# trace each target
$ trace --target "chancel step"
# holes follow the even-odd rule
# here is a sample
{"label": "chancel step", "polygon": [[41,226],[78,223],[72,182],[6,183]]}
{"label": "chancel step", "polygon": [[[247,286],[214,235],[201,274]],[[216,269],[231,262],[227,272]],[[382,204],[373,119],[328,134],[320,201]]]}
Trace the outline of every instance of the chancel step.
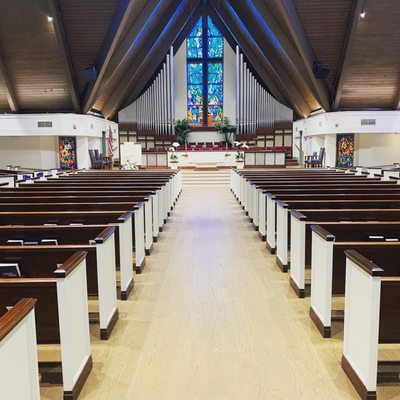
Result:
{"label": "chancel step", "polygon": [[208,171],[190,171],[182,170],[182,182],[183,186],[229,186],[230,182],[230,170]]}

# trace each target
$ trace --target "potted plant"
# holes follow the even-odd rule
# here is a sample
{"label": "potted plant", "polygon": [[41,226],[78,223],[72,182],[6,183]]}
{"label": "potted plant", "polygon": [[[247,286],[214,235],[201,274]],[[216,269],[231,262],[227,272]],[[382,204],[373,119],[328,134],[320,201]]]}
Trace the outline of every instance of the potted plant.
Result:
{"label": "potted plant", "polygon": [[185,119],[181,120],[177,120],[175,124],[175,129],[176,139],[179,144],[179,145],[184,146],[186,145],[188,140],[188,136],[191,132],[191,128],[188,121]]}
{"label": "potted plant", "polygon": [[238,162],[244,162],[244,158],[245,158],[244,152],[242,152],[239,150],[238,149],[235,155],[235,161]]}
{"label": "potted plant", "polygon": [[236,133],[236,127],[235,125],[231,125],[230,121],[228,117],[225,117],[220,125],[218,125],[217,129],[217,133],[223,135],[225,144],[230,147],[232,146],[232,141],[234,133]]}
{"label": "potted plant", "polygon": [[170,162],[175,163],[179,162],[178,161],[178,156],[173,152],[171,153],[169,158]]}

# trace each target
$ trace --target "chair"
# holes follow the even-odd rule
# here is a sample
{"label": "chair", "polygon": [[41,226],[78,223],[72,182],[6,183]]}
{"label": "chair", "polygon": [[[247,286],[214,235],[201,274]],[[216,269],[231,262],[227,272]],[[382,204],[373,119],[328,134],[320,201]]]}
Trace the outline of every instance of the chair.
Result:
{"label": "chair", "polygon": [[91,168],[94,169],[101,169],[103,168],[103,164],[101,160],[97,159],[95,154],[95,150],[91,149],[89,149],[89,153],[91,164]]}
{"label": "chair", "polygon": [[111,169],[112,167],[112,161],[111,157],[105,157],[101,155],[103,154],[98,151],[100,150],[95,149],[94,152],[96,160],[100,161],[103,169]]}
{"label": "chair", "polygon": [[306,156],[306,158],[304,162],[306,167],[313,168],[313,167],[317,167],[322,168],[325,151],[325,148],[321,148],[318,155],[317,156],[317,152],[314,152],[312,156]]}

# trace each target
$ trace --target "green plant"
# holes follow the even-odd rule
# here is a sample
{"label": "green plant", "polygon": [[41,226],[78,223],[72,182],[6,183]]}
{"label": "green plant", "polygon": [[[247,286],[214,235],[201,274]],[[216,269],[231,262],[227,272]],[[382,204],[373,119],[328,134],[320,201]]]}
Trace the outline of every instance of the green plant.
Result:
{"label": "green plant", "polygon": [[170,161],[178,161],[178,157],[175,153],[171,153],[170,156]]}
{"label": "green plant", "polygon": [[182,146],[183,146],[187,143],[188,139],[188,135],[190,134],[191,130],[189,123],[186,119],[182,119],[184,120],[177,120],[175,124],[175,129],[176,139],[178,143]]}
{"label": "green plant", "polygon": [[230,146],[232,145],[233,134],[236,132],[236,127],[235,125],[231,125],[230,121],[228,117],[225,117],[221,125],[218,125],[217,129],[217,133],[220,134],[224,136],[224,142]]}
{"label": "green plant", "polygon": [[238,150],[235,155],[235,160],[238,161],[244,161],[244,152],[242,152]]}

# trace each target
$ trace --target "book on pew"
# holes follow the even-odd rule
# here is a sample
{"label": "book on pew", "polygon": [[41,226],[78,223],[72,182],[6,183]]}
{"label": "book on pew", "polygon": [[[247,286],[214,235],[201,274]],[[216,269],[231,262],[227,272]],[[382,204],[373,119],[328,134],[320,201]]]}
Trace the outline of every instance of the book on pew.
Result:
{"label": "book on pew", "polygon": [[40,244],[47,245],[58,245],[58,240],[56,239],[42,239],[40,243]]}
{"label": "book on pew", "polygon": [[38,242],[38,241],[24,241],[24,245],[27,246],[31,246],[40,244]]}
{"label": "book on pew", "polygon": [[0,263],[0,278],[16,278],[21,277],[21,274],[18,263]]}
{"label": "book on pew", "polygon": [[388,242],[399,242],[399,239],[397,238],[385,238],[385,241]]}
{"label": "book on pew", "polygon": [[55,223],[45,223],[44,226],[57,226],[57,224]]}
{"label": "book on pew", "polygon": [[68,225],[73,226],[81,226],[84,224],[82,223],[71,223]]}
{"label": "book on pew", "polygon": [[374,241],[382,241],[384,240],[384,236],[380,235],[370,235],[368,236],[369,240]]}
{"label": "book on pew", "polygon": [[6,243],[10,245],[21,245],[21,247],[24,243],[24,241],[23,240],[15,239],[10,239],[9,241],[8,239]]}

